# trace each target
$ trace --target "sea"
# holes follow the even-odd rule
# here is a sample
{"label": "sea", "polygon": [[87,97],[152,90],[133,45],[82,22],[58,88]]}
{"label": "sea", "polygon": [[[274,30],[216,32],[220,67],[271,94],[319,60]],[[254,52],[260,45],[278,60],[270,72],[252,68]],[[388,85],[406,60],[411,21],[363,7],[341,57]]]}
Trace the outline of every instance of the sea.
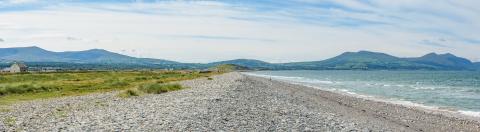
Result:
{"label": "sea", "polygon": [[303,85],[324,90],[342,93],[363,98],[378,100],[410,106],[423,107],[423,108],[441,110],[455,112],[480,118],[480,72],[476,71],[350,71],[346,70],[338,71],[333,71],[329,70],[323,71],[294,70],[288,71],[260,71],[244,73],[250,75],[264,77],[291,83]]}

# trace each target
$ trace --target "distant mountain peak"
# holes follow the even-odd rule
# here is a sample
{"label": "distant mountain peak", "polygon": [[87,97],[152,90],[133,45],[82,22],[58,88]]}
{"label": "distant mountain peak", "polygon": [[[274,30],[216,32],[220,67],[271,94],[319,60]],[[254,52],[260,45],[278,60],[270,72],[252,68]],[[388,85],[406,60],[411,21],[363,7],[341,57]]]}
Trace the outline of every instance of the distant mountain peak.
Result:
{"label": "distant mountain peak", "polygon": [[361,50],[355,53],[377,53],[379,52],[374,52],[365,50]]}
{"label": "distant mountain peak", "polygon": [[438,56],[438,54],[434,52],[430,52],[432,53],[429,53],[423,56]]}
{"label": "distant mountain peak", "polygon": [[91,50],[86,50],[82,52],[89,53],[102,53],[109,54],[107,53],[115,54],[119,54],[117,53],[112,52],[102,49],[89,49]]}
{"label": "distant mountain peak", "polygon": [[361,57],[362,58],[383,58],[394,59],[398,58],[384,53],[379,52],[375,52],[363,50],[360,51],[356,52],[345,52],[338,56],[334,57],[335,58],[353,58],[351,57],[357,58]]}
{"label": "distant mountain peak", "polygon": [[421,57],[458,57],[450,53],[438,54],[434,52],[430,53],[429,53]]}
{"label": "distant mountain peak", "polygon": [[85,50],[88,51],[96,51],[109,52],[106,50],[102,49],[98,49],[94,48],[96,49]]}
{"label": "distant mountain peak", "polygon": [[450,53],[444,53],[446,54],[441,54],[441,55],[445,56],[458,57]]}
{"label": "distant mountain peak", "polygon": [[469,66],[473,64],[472,63],[470,60],[464,58],[458,57],[450,53],[439,54],[435,53],[429,53],[421,57],[415,58],[411,58],[412,61],[419,63],[432,65],[446,67],[460,69],[467,67],[471,67]]}
{"label": "distant mountain peak", "polygon": [[209,65],[213,65],[213,66],[217,65],[228,64],[232,64],[245,67],[254,68],[263,69],[269,67],[275,67],[276,65],[263,61],[259,60],[251,59],[233,59],[235,60],[230,60],[217,62],[209,63]]}
{"label": "distant mountain peak", "polygon": [[30,48],[41,49],[43,49],[37,46],[28,46],[24,48]]}
{"label": "distant mountain peak", "polygon": [[27,46],[25,47],[21,47],[7,48],[2,48],[5,49],[36,49],[45,50],[41,48],[36,46]]}
{"label": "distant mountain peak", "polygon": [[369,54],[374,55],[387,55],[387,54],[379,52],[376,52],[364,50],[359,50],[361,51],[353,52],[345,52],[342,54],[340,55],[356,55],[360,54],[365,55],[371,55]]}

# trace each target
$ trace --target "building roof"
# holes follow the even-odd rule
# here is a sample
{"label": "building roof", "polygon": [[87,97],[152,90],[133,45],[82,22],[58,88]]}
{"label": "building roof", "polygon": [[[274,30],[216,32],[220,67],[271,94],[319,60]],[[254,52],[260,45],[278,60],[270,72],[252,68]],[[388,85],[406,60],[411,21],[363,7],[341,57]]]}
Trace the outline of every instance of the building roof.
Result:
{"label": "building roof", "polygon": [[22,68],[26,68],[27,67],[24,63],[18,62],[16,62],[12,65],[17,65]]}

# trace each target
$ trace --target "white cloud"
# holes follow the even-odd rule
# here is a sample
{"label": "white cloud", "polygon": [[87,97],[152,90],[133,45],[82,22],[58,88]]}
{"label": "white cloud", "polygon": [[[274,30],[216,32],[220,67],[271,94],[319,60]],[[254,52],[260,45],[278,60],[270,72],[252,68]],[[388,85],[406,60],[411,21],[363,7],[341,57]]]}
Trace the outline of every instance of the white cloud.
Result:
{"label": "white cloud", "polygon": [[36,2],[39,0],[8,0],[8,3],[16,4],[29,3]]}
{"label": "white cloud", "polygon": [[38,0],[0,0],[0,7],[9,6],[16,5],[25,4],[29,4],[41,2]]}
{"label": "white cloud", "polygon": [[[426,1],[409,1],[395,2],[373,1],[369,4],[348,0],[328,0],[359,11],[355,11],[339,8],[320,8],[313,6],[302,7],[300,11],[297,8],[259,11],[256,6],[243,6],[220,2],[182,2],[170,1],[155,3],[134,3],[58,4],[38,10],[0,13],[0,37],[8,41],[0,43],[0,47],[10,47],[34,45],[57,51],[74,50],[82,50],[94,48],[101,48],[135,56],[159,58],[188,62],[204,62],[240,58],[252,58],[275,62],[314,60],[325,59],[347,51],[370,50],[384,52],[403,57],[419,56],[429,52],[450,52],[473,59],[477,58],[480,48],[479,44],[467,44],[461,39],[478,37],[479,22],[480,16],[473,11],[477,9],[465,4],[448,4],[448,2],[429,3],[430,7],[421,4]],[[341,22],[353,24],[359,21],[386,23],[368,26],[364,23],[357,26],[337,24]],[[320,1],[302,1],[310,3],[315,3]]]}

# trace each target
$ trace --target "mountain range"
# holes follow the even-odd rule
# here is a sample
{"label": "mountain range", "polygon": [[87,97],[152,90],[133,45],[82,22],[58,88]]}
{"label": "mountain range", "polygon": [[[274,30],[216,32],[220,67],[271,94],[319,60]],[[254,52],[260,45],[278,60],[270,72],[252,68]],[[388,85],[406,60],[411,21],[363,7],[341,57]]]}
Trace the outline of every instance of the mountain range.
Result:
{"label": "mountain range", "polygon": [[420,57],[410,58],[403,58],[397,57],[383,53],[366,51],[352,52],[346,52],[335,57],[326,60],[305,62],[279,63],[271,63],[263,61],[251,59],[240,59],[216,62],[202,64],[198,63],[184,63],[160,59],[131,57],[101,49],[95,49],[83,51],[53,52],[37,47],[17,47],[15,48],[0,48],[0,63],[8,64],[14,61],[21,61],[34,64],[37,66],[48,64],[48,66],[55,66],[59,65],[63,67],[67,67],[71,65],[79,66],[83,66],[87,65],[91,67],[98,65],[105,67],[118,66],[130,68],[163,68],[186,69],[205,69],[214,66],[224,64],[233,64],[259,70],[480,70],[480,62],[474,63],[467,59],[459,57],[449,53],[443,54],[430,53]]}
{"label": "mountain range", "polygon": [[0,48],[0,59],[13,61],[36,62],[54,62],[77,63],[93,63],[116,64],[123,64],[121,63],[130,64],[174,64],[179,62],[158,59],[144,58],[137,58],[124,55],[107,51],[102,49],[94,49],[83,51],[78,51],[56,52],[48,51],[38,47],[32,47],[6,48]]}

